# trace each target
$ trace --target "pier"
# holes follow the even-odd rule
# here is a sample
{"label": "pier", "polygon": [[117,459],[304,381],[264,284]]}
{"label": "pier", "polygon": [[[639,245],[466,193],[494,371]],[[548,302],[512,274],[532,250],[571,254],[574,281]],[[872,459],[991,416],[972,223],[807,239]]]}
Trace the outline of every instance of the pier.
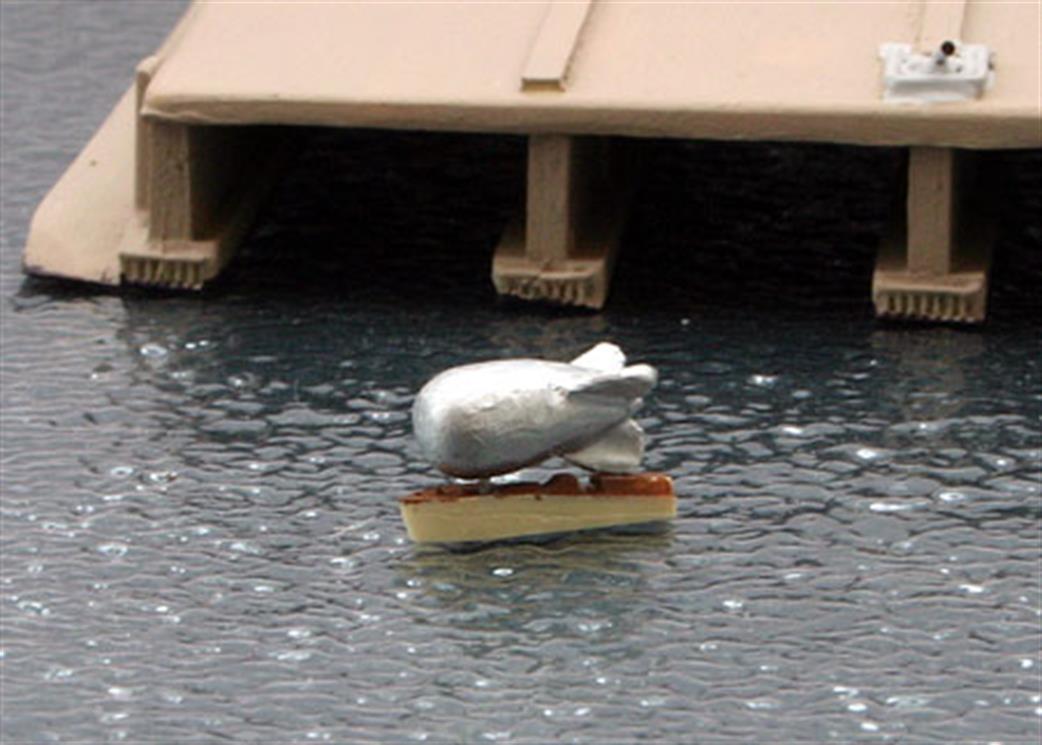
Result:
{"label": "pier", "polygon": [[[492,259],[492,282],[502,295],[599,308],[606,302],[630,196],[639,175],[641,138],[720,140],[826,142],[908,148],[907,182],[892,187],[907,197],[881,247],[870,294],[878,316],[973,323],[985,319],[992,230],[986,192],[976,181],[976,152],[1041,146],[1039,53],[1042,33],[1036,4],[913,1],[884,4],[645,4],[586,1],[513,4],[462,3],[276,4],[195,3],[159,50],[140,64],[132,87],[36,213],[25,256],[26,271],[99,283],[198,288],[219,274],[293,154],[294,127],[372,128],[524,134],[528,139],[525,209],[506,228]],[[919,58],[938,66],[916,69]]]}

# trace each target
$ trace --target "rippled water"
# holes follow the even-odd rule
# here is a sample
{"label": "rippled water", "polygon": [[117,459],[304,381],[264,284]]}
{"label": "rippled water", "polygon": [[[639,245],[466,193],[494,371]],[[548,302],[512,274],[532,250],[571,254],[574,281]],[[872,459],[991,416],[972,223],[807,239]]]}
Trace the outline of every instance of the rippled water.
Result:
{"label": "rippled water", "polygon": [[[888,326],[873,322],[865,300],[876,237],[883,226],[899,152],[828,148],[651,144],[645,157],[656,166],[638,202],[611,306],[601,315],[496,302],[486,280],[490,247],[519,197],[521,143],[510,138],[308,133],[313,143],[227,277],[202,297],[102,292],[21,278],[17,265],[30,210],[126,83],[134,60],[151,49],[177,15],[177,3],[3,6],[2,513],[0,600],[3,741],[531,742],[1033,741],[1041,723],[1039,541],[1042,441],[1038,311],[1040,163],[1038,152],[1004,156],[1011,171],[991,323],[981,330]],[[408,437],[411,395],[431,374],[462,361],[519,354],[566,358],[605,337],[660,368],[663,381],[641,415],[650,436],[648,465],[676,477],[681,516],[666,532],[646,534],[601,533],[459,553],[410,546],[397,515],[395,496],[437,481]]]}

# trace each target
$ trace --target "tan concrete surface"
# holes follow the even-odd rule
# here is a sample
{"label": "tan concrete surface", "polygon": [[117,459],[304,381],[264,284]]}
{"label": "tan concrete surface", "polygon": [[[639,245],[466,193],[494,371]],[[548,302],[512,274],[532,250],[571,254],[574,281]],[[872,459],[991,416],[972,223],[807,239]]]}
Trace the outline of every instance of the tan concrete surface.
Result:
{"label": "tan concrete surface", "polygon": [[33,216],[23,260],[26,271],[35,274],[63,277],[104,284],[118,284],[120,280],[120,263],[118,250],[126,232],[133,229],[135,220],[135,93],[132,87],[122,98],[109,117],[40,205]]}
{"label": "tan concrete surface", "polygon": [[[546,3],[431,2],[307,3],[200,3],[178,42],[170,46],[144,101],[146,114],[197,123],[277,123],[499,131],[645,135],[701,138],[830,141],[872,144],[925,144],[985,148],[1041,145],[1039,52],[1042,36],[1038,3],[969,1],[964,3],[878,2],[651,3],[594,1],[572,56],[566,91],[523,91],[522,78],[547,12]],[[996,83],[981,100],[928,106],[883,103],[878,49],[881,42],[915,42],[952,27],[962,29],[963,41],[987,44],[995,52]]]}

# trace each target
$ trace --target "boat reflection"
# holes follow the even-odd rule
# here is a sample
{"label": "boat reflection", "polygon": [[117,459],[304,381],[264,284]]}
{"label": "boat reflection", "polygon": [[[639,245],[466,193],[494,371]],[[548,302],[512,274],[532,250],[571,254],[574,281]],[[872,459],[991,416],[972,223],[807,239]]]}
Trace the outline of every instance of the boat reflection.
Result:
{"label": "boat reflection", "polygon": [[517,644],[563,638],[596,638],[602,641],[621,640],[641,624],[641,609],[654,606],[658,594],[647,579],[670,551],[674,538],[672,526],[662,523],[632,528],[620,528],[537,539],[523,539],[463,548],[419,547],[396,564],[397,584],[416,592],[411,597],[415,615],[426,624],[440,627],[449,635],[479,631],[517,633]]}

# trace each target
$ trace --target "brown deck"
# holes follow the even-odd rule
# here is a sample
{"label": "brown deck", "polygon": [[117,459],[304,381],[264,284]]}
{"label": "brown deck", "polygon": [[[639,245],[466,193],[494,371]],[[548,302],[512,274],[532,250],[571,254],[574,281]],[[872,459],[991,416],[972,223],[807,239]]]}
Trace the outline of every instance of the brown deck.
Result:
{"label": "brown deck", "polygon": [[659,472],[632,475],[594,474],[587,485],[583,485],[576,476],[569,474],[556,474],[543,484],[532,482],[498,485],[488,494],[482,495],[477,484],[448,484],[425,490],[400,498],[402,504],[418,504],[430,502],[449,502],[468,497],[483,496],[498,498],[522,495],[537,495],[600,497],[674,497],[672,478]]}

